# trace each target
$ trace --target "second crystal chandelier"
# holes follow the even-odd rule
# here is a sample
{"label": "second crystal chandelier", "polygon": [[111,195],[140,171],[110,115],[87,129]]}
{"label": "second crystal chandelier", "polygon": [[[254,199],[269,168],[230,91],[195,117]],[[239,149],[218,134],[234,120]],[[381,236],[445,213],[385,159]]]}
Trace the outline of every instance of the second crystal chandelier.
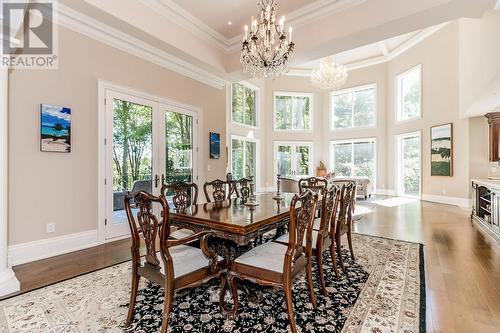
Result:
{"label": "second crystal chandelier", "polygon": [[347,79],[348,75],[347,70],[345,66],[337,63],[334,63],[332,57],[327,58],[322,60],[317,68],[313,69],[312,73],[311,80],[314,85],[320,89],[326,90],[333,91],[340,89],[345,83]]}
{"label": "second crystal chandelier", "polygon": [[292,28],[290,27],[287,35],[285,28],[285,19],[283,16],[277,24],[276,18],[277,14],[275,0],[261,0],[259,22],[252,17],[251,26],[245,25],[245,33],[243,41],[240,62],[242,63],[244,71],[254,77],[259,77],[274,78],[283,74],[287,69],[293,55],[295,45],[292,41]]}

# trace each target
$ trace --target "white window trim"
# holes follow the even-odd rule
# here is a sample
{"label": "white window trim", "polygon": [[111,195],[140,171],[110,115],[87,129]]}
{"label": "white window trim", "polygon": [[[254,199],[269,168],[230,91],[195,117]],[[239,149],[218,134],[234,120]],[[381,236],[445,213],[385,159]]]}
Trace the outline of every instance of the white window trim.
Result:
{"label": "white window trim", "polygon": [[232,101],[233,91],[233,84],[230,85],[230,121],[232,125],[234,125],[247,128],[254,129],[254,130],[259,129],[260,113],[260,88],[246,81],[241,81],[239,82],[234,82],[244,86],[245,87],[255,91],[255,120],[256,126],[250,125],[243,123],[237,122],[233,120],[233,105]]}
{"label": "white window trim", "polygon": [[[395,122],[399,124],[413,121],[418,120],[422,118],[422,90],[423,86],[422,81],[422,66],[423,65],[419,64],[399,74],[395,78],[395,100],[394,102],[396,106],[395,109]],[[401,86],[400,84],[401,80],[411,72],[418,69],[419,71],[420,97],[419,104],[419,112],[418,117],[409,118],[405,119],[402,119],[401,99]]]}
{"label": "white window trim", "polygon": [[[274,91],[273,96],[273,131],[282,133],[286,132],[293,133],[312,133],[314,126],[314,102],[313,93],[303,92],[296,92],[278,91]],[[285,130],[276,128],[276,117],[277,113],[276,106],[276,96],[304,97],[308,97],[310,101],[310,129],[287,129]]]}
{"label": "white window trim", "polygon": [[[336,140],[331,140],[329,143],[330,147],[329,148],[330,157],[329,161],[330,165],[329,164],[329,169],[335,172],[334,168],[335,164],[335,155],[333,151],[334,144],[339,144],[352,143],[351,161],[354,155],[353,151],[354,147],[354,143],[367,142],[374,142],[374,161],[373,159],[374,167],[374,173],[373,180],[371,179],[373,183],[373,187],[371,188],[377,189],[378,165],[378,154],[377,156],[378,150],[377,137],[367,137],[365,138],[346,139]],[[353,168],[351,172],[353,175]],[[350,177],[355,177],[354,175]],[[353,167],[354,169],[354,164]]]}
{"label": "white window trim", "polygon": [[[396,142],[395,146],[396,150],[395,155],[397,157],[396,162],[396,170],[395,174],[396,188],[396,195],[402,197],[406,197],[410,198],[421,199],[422,193],[422,138],[421,131],[416,131],[412,132],[399,134],[395,136]],[[404,194],[404,192],[401,185],[402,185],[401,179],[402,177],[401,173],[402,165],[402,156],[401,143],[404,138],[414,137],[418,135],[420,144],[419,155],[420,164],[419,173],[419,195],[415,196],[409,195]]]}
{"label": "white window trim", "polygon": [[230,140],[229,147],[230,145],[230,162],[229,160],[230,165],[229,169],[232,173],[233,172],[232,168],[233,156],[233,139],[237,140],[244,141],[252,142],[256,144],[255,159],[255,168],[254,183],[256,187],[256,189],[258,191],[257,187],[260,183],[260,177],[261,177],[259,165],[260,161],[260,140],[258,139],[236,135],[231,135]]}
{"label": "white window trim", "polygon": [[[348,88],[330,93],[330,104],[329,115],[330,131],[343,131],[347,130],[360,129],[368,129],[377,128],[378,120],[378,89],[376,83],[371,83],[373,84],[369,84]],[[334,96],[340,95],[348,93],[353,93],[359,91],[365,90],[374,88],[374,125],[368,126],[354,126],[354,102],[351,109],[351,113],[352,117],[351,127],[340,127],[338,128],[334,126],[334,105],[333,100]]]}
{"label": "white window trim", "polygon": [[[277,155],[276,157],[277,151],[277,147],[281,145],[288,146],[308,146],[310,150],[309,157],[309,175],[307,176],[313,176],[314,174],[314,169],[313,171],[314,163],[314,149],[313,142],[309,141],[293,141],[281,140],[279,141],[274,141],[273,150],[273,152],[274,175],[278,175]],[[293,162],[292,164],[292,169],[293,167]]]}

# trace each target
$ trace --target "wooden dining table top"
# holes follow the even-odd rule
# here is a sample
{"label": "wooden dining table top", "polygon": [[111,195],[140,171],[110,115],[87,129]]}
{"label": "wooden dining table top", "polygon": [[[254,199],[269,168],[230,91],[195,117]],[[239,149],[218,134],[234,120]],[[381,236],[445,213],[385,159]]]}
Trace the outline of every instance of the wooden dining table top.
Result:
{"label": "wooden dining table top", "polygon": [[241,198],[236,198],[224,201],[218,204],[214,203],[207,203],[194,205],[184,210],[180,211],[172,210],[170,214],[171,225],[191,229],[195,231],[204,230],[211,230],[220,232],[228,238],[232,235],[237,238],[236,240],[245,243],[259,232],[264,232],[268,229],[276,227],[276,223],[287,222],[289,215],[289,209],[294,193],[283,193],[283,199],[278,201],[274,199],[275,193],[264,193],[262,194],[257,194],[255,200],[260,205],[253,207],[247,206],[241,202]]}

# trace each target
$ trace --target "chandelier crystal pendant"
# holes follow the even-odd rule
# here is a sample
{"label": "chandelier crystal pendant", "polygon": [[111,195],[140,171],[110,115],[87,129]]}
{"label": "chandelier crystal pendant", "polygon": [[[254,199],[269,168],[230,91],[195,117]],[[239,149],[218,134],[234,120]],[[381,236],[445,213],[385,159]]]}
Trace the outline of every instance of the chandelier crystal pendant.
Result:
{"label": "chandelier crystal pendant", "polygon": [[346,66],[333,62],[333,57],[329,57],[322,60],[317,68],[313,69],[311,79],[312,82],[317,88],[325,90],[334,91],[340,89],[346,82],[348,75]]}
{"label": "chandelier crystal pendant", "polygon": [[278,77],[287,71],[290,62],[293,56],[295,44],[292,41],[292,28],[290,27],[288,31],[288,37],[285,28],[285,18],[282,16],[278,23],[276,22],[277,12],[277,6],[274,0],[262,0],[259,5],[260,9],[259,22],[252,17],[250,26],[244,25],[245,33],[242,46],[240,61],[243,66],[244,72],[254,77],[260,77],[273,78]]}

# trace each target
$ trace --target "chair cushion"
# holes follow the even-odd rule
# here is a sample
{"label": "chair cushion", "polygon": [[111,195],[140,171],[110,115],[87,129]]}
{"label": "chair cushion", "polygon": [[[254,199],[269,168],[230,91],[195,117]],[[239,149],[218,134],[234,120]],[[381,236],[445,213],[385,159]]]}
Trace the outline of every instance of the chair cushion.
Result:
{"label": "chair cushion", "polygon": [[177,239],[182,239],[193,235],[194,233],[194,231],[187,229],[178,229],[177,231],[171,232],[169,236],[172,238]]}
{"label": "chair cushion", "polygon": [[[288,244],[289,240],[289,233],[285,233],[287,234],[284,234],[275,240],[277,242],[284,243]],[[316,248],[318,231],[314,230],[313,229],[312,236],[312,248]],[[304,247],[306,243],[306,236],[304,233],[303,243]]]}
{"label": "chair cushion", "polygon": [[285,254],[287,250],[287,246],[285,245],[273,242],[267,242],[252,249],[247,252],[236,259],[235,262],[264,269],[281,273],[283,273],[283,269]]}
{"label": "chair cushion", "polygon": [[[199,249],[191,246],[183,245],[177,245],[179,246],[170,247],[169,251],[173,261],[174,273],[175,278],[188,274],[202,268],[208,267],[209,263],[209,259],[204,256],[203,252]],[[158,256],[160,263],[160,272],[165,275],[164,265],[163,261],[159,252],[158,251]],[[141,259],[141,265],[145,263],[145,259],[143,256]]]}

